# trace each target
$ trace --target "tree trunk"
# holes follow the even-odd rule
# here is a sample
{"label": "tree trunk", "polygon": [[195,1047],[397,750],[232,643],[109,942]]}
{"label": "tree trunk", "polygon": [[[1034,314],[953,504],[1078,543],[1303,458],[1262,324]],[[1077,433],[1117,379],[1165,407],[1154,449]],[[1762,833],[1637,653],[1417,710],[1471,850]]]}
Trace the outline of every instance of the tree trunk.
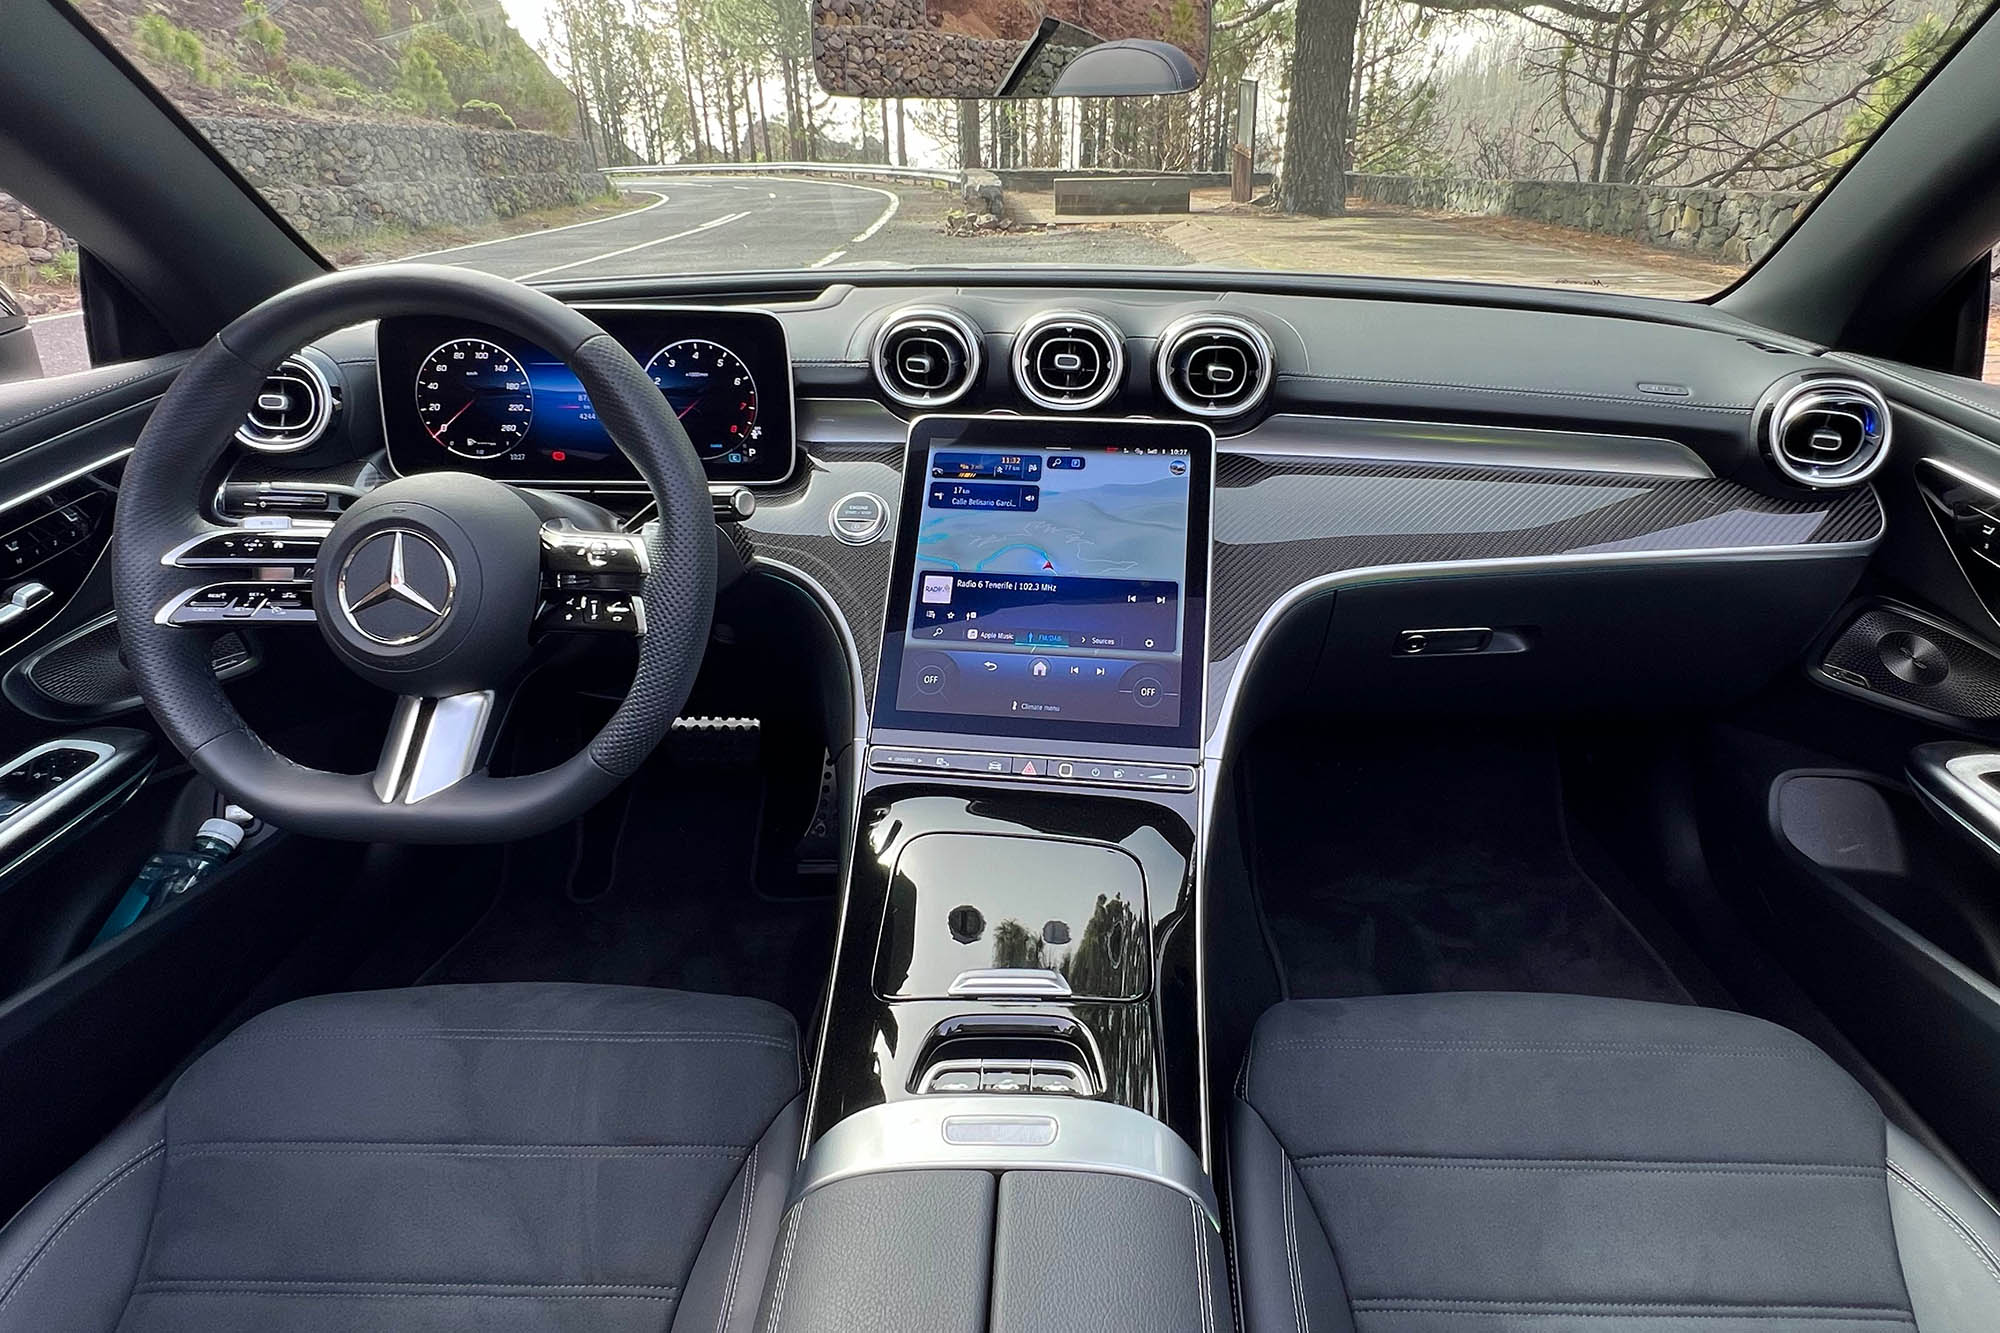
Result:
{"label": "tree trunk", "polygon": [[1620,104],[1607,141],[1599,179],[1606,182],[1625,182],[1629,177],[1631,144],[1639,112],[1651,93],[1647,86],[1653,58],[1658,52],[1661,40],[1659,10],[1655,7],[1650,9],[1627,68],[1620,95]]}
{"label": "tree trunk", "polygon": [[761,70],[755,82],[756,86],[757,113],[759,118],[764,157],[767,162],[775,160],[773,155],[770,137],[770,120],[766,109],[764,80]]}
{"label": "tree trunk", "polygon": [[896,157],[899,165],[909,166],[906,132],[906,112],[903,98],[899,97],[895,101],[896,125]]}
{"label": "tree trunk", "polygon": [[1278,205],[1286,211],[1318,216],[1338,216],[1344,213],[1346,185],[1342,162],[1347,134],[1346,117],[1361,0],[1298,0],[1282,176],[1278,188]]}
{"label": "tree trunk", "polygon": [[978,118],[979,102],[973,99],[960,99],[957,104],[958,126],[958,154],[961,169],[974,169],[982,167],[982,163]]}

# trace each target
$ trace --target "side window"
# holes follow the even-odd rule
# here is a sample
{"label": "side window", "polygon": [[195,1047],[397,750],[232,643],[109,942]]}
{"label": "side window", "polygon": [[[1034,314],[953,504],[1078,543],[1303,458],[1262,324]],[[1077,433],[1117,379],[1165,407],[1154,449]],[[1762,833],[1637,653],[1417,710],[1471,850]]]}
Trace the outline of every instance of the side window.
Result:
{"label": "side window", "polygon": [[1987,318],[1985,355],[1982,379],[1987,384],[2000,385],[2000,248],[1996,248],[1991,258],[1994,274],[1990,284],[1989,309]]}
{"label": "side window", "polygon": [[8,193],[0,189],[0,382],[73,372],[89,367],[78,293],[78,253],[74,242],[57,226]]}

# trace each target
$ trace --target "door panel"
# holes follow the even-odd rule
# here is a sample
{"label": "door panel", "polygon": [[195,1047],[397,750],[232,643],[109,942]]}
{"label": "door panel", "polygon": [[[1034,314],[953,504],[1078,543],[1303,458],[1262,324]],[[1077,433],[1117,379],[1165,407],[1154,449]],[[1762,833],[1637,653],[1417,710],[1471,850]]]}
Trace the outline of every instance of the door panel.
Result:
{"label": "door panel", "polygon": [[1950,377],[1869,361],[1863,367],[1891,399],[1895,425],[1891,459],[1876,480],[1890,521],[1857,595],[1815,644],[1801,671],[1697,743],[1695,786],[1702,848],[1715,881],[1823,1008],[1960,1157],[1991,1184],[2000,1184],[2000,865],[1970,828],[1911,779],[1932,772],[1925,756],[1993,753],[2000,772],[2000,438],[2000,392]]}

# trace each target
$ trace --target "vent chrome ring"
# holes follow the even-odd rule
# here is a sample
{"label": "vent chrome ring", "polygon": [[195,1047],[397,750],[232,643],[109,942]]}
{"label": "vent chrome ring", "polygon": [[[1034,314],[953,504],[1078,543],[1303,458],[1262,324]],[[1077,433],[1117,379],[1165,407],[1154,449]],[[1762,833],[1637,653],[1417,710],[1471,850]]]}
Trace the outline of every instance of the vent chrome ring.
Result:
{"label": "vent chrome ring", "polygon": [[1870,476],[1886,461],[1892,434],[1891,412],[1883,395],[1869,383],[1850,377],[1814,376],[1773,391],[1770,406],[1762,418],[1761,447],[1770,463],[1793,482],[1819,490],[1854,486]]}
{"label": "vent chrome ring", "polygon": [[[269,454],[285,454],[303,451],[319,441],[327,431],[338,406],[325,373],[307,356],[296,355],[286,358],[260,385],[257,398],[234,437],[248,449]],[[307,405],[301,410],[289,400],[294,393],[303,395]]]}
{"label": "vent chrome ring", "polygon": [[[1126,369],[1123,334],[1102,317],[1073,310],[1044,311],[1027,322],[1015,338],[1012,359],[1014,379],[1021,393],[1036,405],[1053,411],[1076,412],[1101,406],[1120,390]],[[1076,382],[1067,385],[1054,381],[1053,375],[1071,376]],[[1088,358],[1094,355],[1098,362],[1093,369]]]}
{"label": "vent chrome ring", "polygon": [[[957,400],[979,383],[983,365],[982,337],[976,326],[959,312],[943,307],[914,307],[895,312],[885,320],[872,342],[870,357],[876,380],[890,398],[901,405],[916,408],[937,407]],[[892,366],[891,354],[927,336],[937,343],[948,361],[952,349],[941,340],[955,340],[963,371],[932,389],[916,383],[906,369]]]}
{"label": "vent chrome ring", "polygon": [[[1170,325],[1160,336],[1154,371],[1161,392],[1174,406],[1191,415],[1216,419],[1240,416],[1260,405],[1275,376],[1275,352],[1268,334],[1254,322],[1234,315],[1198,314],[1185,317]],[[1247,363],[1239,383],[1244,386],[1226,395],[1204,396],[1180,384],[1176,366],[1184,343],[1206,336],[1227,342],[1237,340]]]}

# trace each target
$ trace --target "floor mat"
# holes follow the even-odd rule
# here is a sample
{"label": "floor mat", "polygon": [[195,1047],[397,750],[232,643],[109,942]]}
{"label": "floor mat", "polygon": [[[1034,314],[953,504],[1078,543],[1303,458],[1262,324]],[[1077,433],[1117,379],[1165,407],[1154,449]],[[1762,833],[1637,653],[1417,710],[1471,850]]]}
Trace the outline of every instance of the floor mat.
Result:
{"label": "floor mat", "polygon": [[1689,1003],[1689,991],[1577,864],[1564,834],[1557,757],[1547,746],[1509,737],[1414,739],[1408,733],[1395,737],[1296,735],[1264,742],[1247,765],[1253,880],[1292,998],[1482,989],[1543,991]]}
{"label": "floor mat", "polygon": [[760,799],[739,774],[649,770],[583,819],[556,833],[510,847],[501,889],[491,908],[422,979],[426,983],[486,981],[561,980],[644,985],[765,998],[788,1007],[804,1027],[813,1017],[828,972],[834,923],[834,900],[825,896],[779,901],[756,892]]}

